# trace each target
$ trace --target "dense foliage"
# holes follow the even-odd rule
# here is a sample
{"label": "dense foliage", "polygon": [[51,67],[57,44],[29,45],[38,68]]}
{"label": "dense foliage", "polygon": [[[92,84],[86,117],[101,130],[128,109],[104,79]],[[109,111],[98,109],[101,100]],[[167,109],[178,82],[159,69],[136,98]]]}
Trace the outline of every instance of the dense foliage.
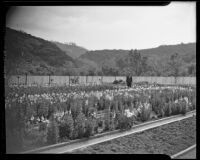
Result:
{"label": "dense foliage", "polygon": [[69,139],[74,139],[86,137],[89,137],[98,133],[115,130],[116,129],[130,129],[137,121],[144,122],[152,119],[152,114],[157,115],[153,117],[159,118],[179,114],[184,114],[187,112],[196,108],[196,91],[194,87],[168,86],[140,84],[141,85],[136,85],[132,88],[118,88],[111,86],[97,86],[75,87],[49,87],[15,87],[11,88],[5,99],[7,151],[12,152],[17,148],[11,148],[16,145],[18,149],[25,147],[25,143],[29,137],[37,137],[31,140],[43,145],[48,144],[52,144]]}

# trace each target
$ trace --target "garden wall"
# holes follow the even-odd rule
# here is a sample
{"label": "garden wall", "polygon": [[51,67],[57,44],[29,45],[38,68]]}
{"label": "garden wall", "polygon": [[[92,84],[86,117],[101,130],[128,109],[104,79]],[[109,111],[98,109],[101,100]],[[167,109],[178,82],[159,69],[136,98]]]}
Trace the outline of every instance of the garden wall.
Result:
{"label": "garden wall", "polygon": [[[59,85],[70,85],[75,83],[78,84],[94,84],[111,83],[115,80],[120,80],[126,81],[126,77],[124,76],[78,76],[28,76],[22,75],[20,76],[11,76],[10,81],[9,79],[9,84],[22,84],[35,85],[33,84],[42,85],[54,84]],[[142,81],[146,81],[150,83],[154,83],[155,82],[161,84],[187,84],[196,85],[196,77],[176,77],[178,78],[172,77],[132,77],[133,81],[133,83],[141,82]]]}

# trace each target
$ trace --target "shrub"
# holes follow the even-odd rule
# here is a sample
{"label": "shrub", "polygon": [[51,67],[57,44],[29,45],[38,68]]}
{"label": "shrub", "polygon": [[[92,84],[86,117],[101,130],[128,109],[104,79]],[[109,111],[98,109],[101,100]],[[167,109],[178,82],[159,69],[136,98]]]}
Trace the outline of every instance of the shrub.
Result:
{"label": "shrub", "polygon": [[115,80],[114,79],[113,84],[118,84],[123,83],[123,80]]}
{"label": "shrub", "polygon": [[172,108],[172,115],[176,115],[181,113],[182,109],[182,107],[180,103],[180,101],[177,103],[173,103]]}
{"label": "shrub", "polygon": [[48,104],[49,106],[48,102],[45,101],[48,101],[44,99],[38,102],[38,104],[37,108],[38,106],[37,110],[38,108],[37,112],[39,117],[43,116],[46,117],[47,117],[48,113]]}
{"label": "shrub", "polygon": [[104,123],[104,131],[109,131],[110,129],[110,119],[109,115],[107,115],[103,118],[105,118]]}
{"label": "shrub", "polygon": [[192,102],[192,108],[193,110],[196,109],[196,97],[193,97]]}
{"label": "shrub", "polygon": [[60,138],[64,138],[66,137],[70,139],[74,138],[73,137],[74,123],[72,116],[70,114],[66,114],[65,116],[64,114],[63,120],[62,120],[60,125],[59,128],[59,134]]}
{"label": "shrub", "polygon": [[11,130],[8,130],[6,127],[6,153],[15,153],[19,151],[17,150],[20,150],[23,144],[23,138],[19,131],[15,129]]}
{"label": "shrub", "polygon": [[110,129],[111,131],[115,129],[116,127],[114,118],[111,118],[110,121]]}
{"label": "shrub", "polygon": [[77,101],[73,101],[73,103],[71,105],[71,113],[74,120],[78,117],[77,116],[81,113],[81,104],[79,100],[75,100]]}
{"label": "shrub", "polygon": [[99,127],[97,119],[95,119],[94,134],[98,133],[98,127]]}
{"label": "shrub", "polygon": [[35,137],[36,138],[32,139],[31,140],[33,144],[39,146],[37,145],[41,146],[39,145],[45,145],[46,140],[47,136],[47,135],[45,131],[41,131],[41,132],[36,131],[34,134],[36,135],[34,135]]}
{"label": "shrub", "polygon": [[140,111],[139,116],[140,118],[143,122],[149,120],[150,119],[150,115],[152,110],[151,111],[151,107],[145,108],[144,105],[141,109],[141,113]]}
{"label": "shrub", "polygon": [[182,108],[181,101],[180,101],[176,104],[177,108],[177,114],[180,114],[182,112]]}
{"label": "shrub", "polygon": [[64,112],[68,111],[69,112],[71,108],[71,103],[72,105],[71,101],[72,103],[72,98],[70,96],[65,103],[67,105],[64,105]]}
{"label": "shrub", "polygon": [[102,128],[103,126],[103,120],[100,120],[100,119],[96,122],[98,123],[98,127]]}
{"label": "shrub", "polygon": [[42,121],[39,125],[39,131],[45,131],[47,128],[47,123],[43,122]]}
{"label": "shrub", "polygon": [[19,103],[15,103],[15,106],[9,107],[11,108],[6,108],[5,112],[6,124],[6,152],[15,152],[20,149],[23,145],[24,141],[25,121],[25,116],[23,111],[22,108]]}
{"label": "shrub", "polygon": [[100,99],[98,103],[98,111],[106,109],[105,108],[105,99],[102,95],[102,97],[100,97]]}
{"label": "shrub", "polygon": [[95,119],[89,118],[88,118],[85,123],[85,132],[84,136],[86,137],[90,137],[90,136],[94,135],[96,124],[96,123]]}
{"label": "shrub", "polygon": [[181,101],[180,103],[181,109],[180,113],[184,115],[186,114],[187,110],[186,102],[185,101]]}
{"label": "shrub", "polygon": [[85,122],[86,118],[84,114],[81,112],[77,117],[75,120],[75,125],[73,134],[74,138],[82,138],[84,136],[85,130]]}
{"label": "shrub", "polygon": [[118,102],[118,110],[122,113],[124,111],[124,107],[122,103],[122,99],[121,98]]}
{"label": "shrub", "polygon": [[171,104],[171,115],[173,115],[177,114],[177,109],[176,104],[177,103],[173,102]]}
{"label": "shrub", "polygon": [[129,129],[133,126],[134,121],[134,117],[132,116],[133,117],[128,117],[122,114],[118,114],[117,118],[118,120],[118,124],[117,128],[118,128],[122,130]]}
{"label": "shrub", "polygon": [[160,106],[161,101],[159,95],[157,94],[153,95],[152,96],[152,97],[150,101],[150,102],[152,106],[152,110],[158,115],[160,115],[160,108],[161,104]]}
{"label": "shrub", "polygon": [[165,103],[164,108],[164,112],[165,116],[170,116],[172,112],[171,107],[171,102],[167,103]]}
{"label": "shrub", "polygon": [[111,111],[110,113],[109,109],[107,109],[105,114],[104,121],[104,131],[114,130],[115,129],[114,118],[112,118]]}
{"label": "shrub", "polygon": [[47,143],[50,144],[54,144],[58,142],[59,135],[59,131],[58,126],[53,116],[51,116],[50,121],[50,126],[48,127],[47,134]]}

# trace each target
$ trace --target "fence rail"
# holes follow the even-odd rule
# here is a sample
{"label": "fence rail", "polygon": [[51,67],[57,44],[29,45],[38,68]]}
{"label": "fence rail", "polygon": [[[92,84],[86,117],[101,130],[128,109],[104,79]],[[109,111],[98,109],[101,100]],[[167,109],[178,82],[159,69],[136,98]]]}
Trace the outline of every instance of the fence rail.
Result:
{"label": "fence rail", "polygon": [[[32,76],[23,75],[19,76],[11,76],[9,80],[9,84],[12,85],[14,84],[19,85],[21,84],[30,85],[71,85],[75,84],[90,85],[88,84],[96,85],[104,83],[111,83],[115,80],[121,80],[126,81],[126,77],[124,76]],[[155,82],[161,84],[172,84],[170,85],[176,84],[180,84],[185,85],[189,84],[190,85],[196,85],[196,77],[149,77],[132,77],[134,83],[145,81],[150,82],[148,83],[153,83]]]}

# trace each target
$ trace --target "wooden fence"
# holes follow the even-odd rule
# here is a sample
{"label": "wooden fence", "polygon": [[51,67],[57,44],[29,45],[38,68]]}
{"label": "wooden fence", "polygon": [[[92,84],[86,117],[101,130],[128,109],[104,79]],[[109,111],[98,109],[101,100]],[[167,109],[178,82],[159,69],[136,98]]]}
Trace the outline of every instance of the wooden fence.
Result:
{"label": "wooden fence", "polygon": [[[29,76],[23,75],[25,76],[20,75],[22,76],[11,76],[9,80],[9,84],[14,85],[12,84],[21,85],[19,84],[28,85],[64,85],[83,84],[94,84],[111,83],[115,80],[121,80],[126,81],[126,77],[124,76],[77,76]],[[196,77],[176,77],[178,78],[172,77],[132,77],[134,83],[145,81],[150,82],[148,83],[153,83],[155,82],[161,84],[185,84],[196,85]]]}

